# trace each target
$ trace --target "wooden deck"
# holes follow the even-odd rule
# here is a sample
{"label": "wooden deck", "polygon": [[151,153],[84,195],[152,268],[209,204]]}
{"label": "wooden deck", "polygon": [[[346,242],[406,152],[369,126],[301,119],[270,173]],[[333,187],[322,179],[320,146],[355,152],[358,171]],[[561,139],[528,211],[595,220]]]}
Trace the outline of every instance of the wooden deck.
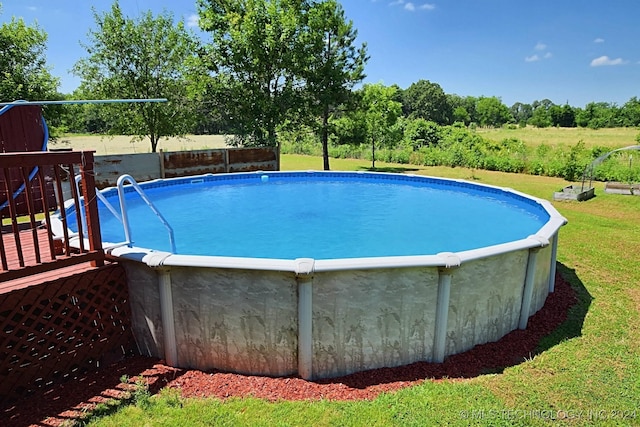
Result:
{"label": "wooden deck", "polygon": [[[44,228],[35,230],[37,237],[38,248],[40,255],[40,263],[37,262],[33,233],[33,229],[19,232],[19,240],[23,255],[24,268],[20,265],[16,239],[12,233],[3,233],[2,237],[7,259],[9,270],[1,273],[0,278],[4,275],[5,280],[0,282],[0,294],[10,292],[17,289],[22,289],[29,286],[41,284],[49,281],[94,269],[89,258],[84,262],[77,263],[79,259],[87,256],[87,254],[72,253],[68,255],[51,253],[47,232]],[[53,263],[61,267],[54,270],[43,271]]]}
{"label": "wooden deck", "polygon": [[[67,270],[74,265],[90,262],[95,266],[103,265],[105,257],[102,247],[93,165],[93,151],[84,152],[34,152],[0,153],[0,200],[3,204],[2,219],[11,224],[10,230],[3,229],[0,251],[0,290],[19,289],[52,278],[51,273],[46,276],[35,277],[48,271],[56,271],[54,278],[78,269]],[[81,231],[84,237],[76,251],[67,245],[62,248],[54,242],[40,225],[42,221],[50,230],[52,211],[66,212],[64,194],[73,196],[75,215],[71,215],[73,223],[67,223],[67,214],[61,214],[62,229],[74,228]],[[29,219],[27,231],[19,231],[16,226],[22,216]],[[25,203],[17,205],[17,194],[24,196]],[[44,220],[36,220],[36,215],[44,215]],[[53,200],[48,200],[50,191]],[[65,234],[64,240],[70,237]]]}

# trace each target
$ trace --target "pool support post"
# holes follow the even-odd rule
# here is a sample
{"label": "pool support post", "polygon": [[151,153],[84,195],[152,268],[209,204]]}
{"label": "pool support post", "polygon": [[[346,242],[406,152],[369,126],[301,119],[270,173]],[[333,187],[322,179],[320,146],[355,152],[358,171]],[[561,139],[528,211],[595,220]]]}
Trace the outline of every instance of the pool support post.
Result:
{"label": "pool support post", "polygon": [[526,329],[528,321],[533,293],[535,274],[535,270],[537,262],[537,256],[540,248],[529,249],[527,266],[522,300],[519,321],[519,329],[523,330]]}
{"label": "pool support post", "polygon": [[535,275],[537,264],[538,254],[540,249],[549,245],[549,240],[542,236],[533,235],[528,238],[540,242],[540,245],[529,249],[526,270],[525,280],[522,299],[520,313],[518,328],[522,330],[526,329],[528,321],[535,282]]}
{"label": "pool support post", "polygon": [[444,259],[444,265],[438,269],[438,285],[436,311],[433,350],[433,362],[440,363],[444,362],[446,347],[446,341],[450,300],[450,293],[453,269],[461,264],[460,258],[456,255],[452,253],[441,253],[437,255]]}
{"label": "pool support post", "polygon": [[442,363],[445,357],[446,343],[446,338],[448,319],[448,315],[450,296],[451,281],[452,275],[449,269],[440,269],[439,273],[437,299],[435,327],[433,351],[433,359],[435,363]]}
{"label": "pool support post", "polygon": [[160,177],[161,179],[165,179],[166,177],[165,164],[164,158],[165,159],[164,155],[164,151],[161,147],[158,152],[159,160],[160,173]]}
{"label": "pool support post", "polygon": [[549,293],[553,293],[555,290],[556,261],[558,244],[558,236],[559,230],[553,235],[551,245],[552,243],[552,248],[551,261],[549,279]]}
{"label": "pool support post", "polygon": [[163,330],[163,341],[165,360],[168,366],[178,367],[177,344],[176,339],[172,292],[171,287],[171,277],[170,268],[165,267],[157,270],[158,275],[159,293],[162,326]]}
{"label": "pool support post", "polygon": [[311,259],[297,259],[295,268],[296,280],[298,287],[298,376],[306,380],[313,380],[313,334],[312,295],[313,272],[315,260]]}

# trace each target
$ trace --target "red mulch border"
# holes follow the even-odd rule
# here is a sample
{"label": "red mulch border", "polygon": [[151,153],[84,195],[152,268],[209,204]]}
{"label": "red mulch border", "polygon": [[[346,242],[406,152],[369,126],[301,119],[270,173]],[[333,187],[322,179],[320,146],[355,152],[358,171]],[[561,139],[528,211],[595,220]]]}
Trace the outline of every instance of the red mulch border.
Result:
{"label": "red mulch border", "polygon": [[[558,274],[554,293],[549,295],[543,308],[530,318],[526,330],[515,330],[496,342],[479,345],[466,352],[450,356],[441,364],[421,362],[394,368],[383,368],[360,372],[338,378],[308,381],[295,377],[276,378],[225,373],[217,371],[206,372],[167,367],[161,360],[139,356],[132,357],[89,373],[78,380],[65,383],[32,395],[11,406],[0,409],[0,424],[6,426],[58,426],[71,420],[79,420],[98,404],[111,399],[121,399],[137,379],[144,378],[152,394],[164,387],[179,389],[183,397],[214,397],[221,398],[251,396],[272,401],[283,400],[312,400],[317,399],[340,400],[373,399],[383,392],[393,391],[429,380],[442,381],[477,377],[482,374],[502,372],[505,367],[517,365],[536,354],[536,349],[541,339],[552,332],[566,320],[569,309],[577,302],[577,295],[568,282]],[[129,379],[128,383],[121,383],[120,379],[125,374]]]}

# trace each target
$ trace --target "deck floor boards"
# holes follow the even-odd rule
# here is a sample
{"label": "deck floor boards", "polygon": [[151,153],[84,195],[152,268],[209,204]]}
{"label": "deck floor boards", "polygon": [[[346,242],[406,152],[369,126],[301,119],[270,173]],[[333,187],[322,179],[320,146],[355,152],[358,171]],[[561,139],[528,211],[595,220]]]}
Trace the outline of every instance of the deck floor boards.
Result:
{"label": "deck floor boards", "polygon": [[[21,289],[29,286],[41,284],[59,278],[87,271],[95,268],[88,261],[78,264],[41,273],[29,275],[18,279],[0,282],[0,294],[10,292],[17,289]],[[25,267],[37,265],[35,253],[35,248],[32,229],[19,232],[19,238],[24,260]],[[9,270],[18,270],[23,267],[20,266],[16,240],[13,233],[3,233],[2,237]],[[56,254],[53,258],[49,247],[49,242],[46,229],[37,229],[37,237],[39,252],[40,250],[41,263],[55,263],[56,260],[61,260],[69,258],[73,256],[61,255]]]}

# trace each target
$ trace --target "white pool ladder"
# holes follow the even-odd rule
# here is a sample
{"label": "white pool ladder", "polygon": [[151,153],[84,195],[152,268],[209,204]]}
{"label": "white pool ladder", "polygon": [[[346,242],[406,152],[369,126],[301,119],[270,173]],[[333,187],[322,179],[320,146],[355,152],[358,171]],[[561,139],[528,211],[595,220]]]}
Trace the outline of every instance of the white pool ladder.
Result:
{"label": "white pool ladder", "polygon": [[[144,192],[134,178],[127,174],[123,174],[117,181],[117,189],[120,203],[121,213],[114,207],[100,191],[96,191],[96,196],[123,226],[125,237],[125,241],[114,245],[119,246],[124,245],[131,246],[133,242],[131,238],[131,232],[126,207],[124,185],[126,180],[130,183],[143,200],[157,216],[168,231],[171,248],[172,253],[177,253],[173,229],[168,222]],[[78,196],[78,200],[81,200],[80,185],[82,176],[78,174],[75,178],[76,184],[76,189]],[[84,209],[80,209],[81,215],[81,220],[84,230],[86,230],[86,221]]]}
{"label": "white pool ladder", "polygon": [[165,218],[155,206],[135,180],[134,178],[127,174],[124,174],[119,177],[117,181],[117,187],[121,210],[121,219],[123,226],[125,235],[125,239],[130,246],[133,243],[130,226],[128,219],[125,196],[124,185],[126,181],[130,183],[135,190],[163,224],[168,231],[171,248],[172,253],[177,253],[173,229]]}
{"label": "white pool ladder", "polygon": [[[99,200],[104,204],[114,217],[122,224],[123,222],[120,214],[117,210],[107,199],[100,191],[96,191],[96,195]],[[82,175],[79,174],[75,176],[77,199],[79,201],[83,200],[83,197],[81,193],[81,187]],[[86,218],[85,214],[85,210],[81,208],[80,211],[81,222],[83,230],[87,230]],[[120,242],[122,243],[115,244],[115,246],[127,245],[131,242]],[[78,232],[73,235],[77,236]],[[86,237],[83,234],[82,238]]]}
{"label": "white pool ladder", "polygon": [[[118,221],[122,223],[122,219],[120,215],[117,211],[113,206],[100,191],[96,191],[96,195],[98,199],[102,202],[115,217]],[[80,186],[82,179],[82,175],[79,174],[75,176],[76,186],[77,195],[79,200],[81,199],[82,195],[81,196]],[[85,220],[84,211],[85,210],[81,210],[83,222]],[[83,223],[83,227],[87,224]]]}

